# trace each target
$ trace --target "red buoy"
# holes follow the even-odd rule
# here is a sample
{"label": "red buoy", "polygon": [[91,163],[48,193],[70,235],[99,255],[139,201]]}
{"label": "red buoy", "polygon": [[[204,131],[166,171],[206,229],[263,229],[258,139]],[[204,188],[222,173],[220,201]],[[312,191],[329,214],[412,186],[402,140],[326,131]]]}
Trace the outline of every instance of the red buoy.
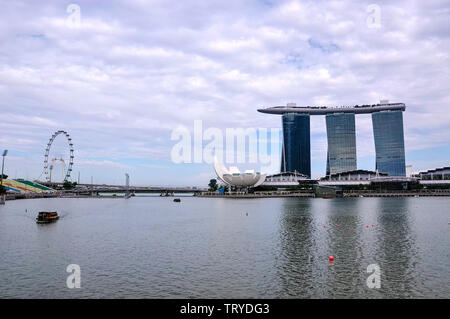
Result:
{"label": "red buoy", "polygon": [[326,228],[325,224],[323,227],[324,228]]}
{"label": "red buoy", "polygon": [[246,213],[246,216],[248,216],[248,213]]}
{"label": "red buoy", "polygon": [[366,224],[366,228],[369,228],[368,224],[367,226]]}
{"label": "red buoy", "polygon": [[337,225],[338,228],[340,228],[340,225]]}
{"label": "red buoy", "polygon": [[370,225],[373,227],[374,227],[374,224]]}
{"label": "red buoy", "polygon": [[334,261],[334,257],[333,256],[329,256],[329,261],[331,261],[329,262]]}

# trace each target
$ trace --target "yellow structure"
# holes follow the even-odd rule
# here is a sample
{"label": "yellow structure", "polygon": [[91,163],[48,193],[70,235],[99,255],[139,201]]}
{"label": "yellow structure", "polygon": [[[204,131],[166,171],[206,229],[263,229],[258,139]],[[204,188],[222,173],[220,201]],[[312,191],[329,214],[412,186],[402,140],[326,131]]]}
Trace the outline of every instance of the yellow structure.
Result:
{"label": "yellow structure", "polygon": [[24,180],[20,180],[4,179],[3,182],[3,186],[7,189],[5,190],[10,191],[24,193],[42,193],[54,191],[52,189],[36,183],[30,181]]}

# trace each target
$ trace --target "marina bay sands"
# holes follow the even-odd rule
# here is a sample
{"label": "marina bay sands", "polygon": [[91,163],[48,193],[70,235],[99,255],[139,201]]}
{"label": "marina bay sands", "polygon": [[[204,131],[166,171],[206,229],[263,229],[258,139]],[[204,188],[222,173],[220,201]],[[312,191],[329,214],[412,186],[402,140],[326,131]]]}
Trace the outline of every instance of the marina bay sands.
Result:
{"label": "marina bay sands", "polygon": [[355,129],[355,114],[371,114],[376,155],[375,170],[392,176],[405,176],[405,157],[403,119],[403,112],[406,107],[404,103],[391,103],[381,100],[379,104],[369,105],[360,105],[340,107],[314,106],[298,106],[294,103],[289,103],[285,106],[280,106],[258,109],[261,113],[282,115],[283,143],[281,161],[281,172],[296,172],[311,177],[310,115],[325,115],[328,147],[327,156],[326,175],[328,175],[357,170],[356,142]]}

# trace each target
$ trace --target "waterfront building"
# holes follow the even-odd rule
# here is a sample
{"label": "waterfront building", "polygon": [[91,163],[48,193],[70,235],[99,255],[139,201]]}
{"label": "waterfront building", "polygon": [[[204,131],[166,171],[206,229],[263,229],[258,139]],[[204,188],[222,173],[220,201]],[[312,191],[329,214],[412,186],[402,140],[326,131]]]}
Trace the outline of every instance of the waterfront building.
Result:
{"label": "waterfront building", "polygon": [[292,172],[296,171],[309,177],[311,176],[311,161],[310,138],[310,117],[306,114],[287,113],[282,115],[283,139],[281,162],[281,172]]}
{"label": "waterfront building", "polygon": [[351,113],[335,113],[326,115],[326,124],[328,148],[327,155],[327,162],[326,175],[334,174],[348,171],[357,170],[356,148],[355,125],[355,114]]}
{"label": "waterfront building", "polygon": [[389,174],[391,176],[406,176],[405,165],[404,133],[403,130],[403,120],[402,111],[398,110],[390,110],[388,111],[381,111],[372,114],[373,130],[375,143],[376,157],[376,169],[380,172]]}
{"label": "waterfront building", "polygon": [[443,167],[441,168],[431,169],[426,171],[422,171],[414,175],[414,177],[419,178],[424,181],[433,180],[439,181],[440,180],[450,180],[450,167]]}
{"label": "waterfront building", "polygon": [[281,158],[281,172],[296,171],[311,177],[310,115],[326,115],[328,147],[326,175],[357,169],[355,126],[355,114],[372,114],[372,118],[376,153],[375,168],[378,172],[401,177],[405,177],[405,156],[402,112],[406,109],[405,103],[390,103],[384,100],[377,104],[334,107],[320,106],[298,106],[294,103],[289,103],[285,106],[277,106],[257,110],[262,113],[282,115],[283,131],[283,144]]}
{"label": "waterfront building", "polygon": [[298,186],[300,182],[309,181],[309,177],[306,175],[295,172],[283,172],[281,173],[267,176],[262,186],[287,187]]}
{"label": "waterfront building", "polygon": [[371,185],[371,187],[380,190],[406,190],[414,185],[418,185],[418,181],[417,178],[400,176],[390,176],[386,173],[381,173],[377,171],[359,170],[344,172],[329,175],[322,178],[317,182],[321,186],[346,187],[349,186],[367,186]]}
{"label": "waterfront building", "polygon": [[221,163],[216,159],[214,163],[214,167],[217,177],[225,184],[229,186],[238,187],[256,187],[262,184],[265,180],[267,174],[262,174],[253,170],[246,170],[243,174],[236,166],[232,166],[228,169]]}
{"label": "waterfront building", "polygon": [[320,181],[333,181],[333,182],[337,181],[341,182],[348,181],[369,181],[374,179],[378,179],[389,175],[385,173],[379,173],[375,171],[363,170],[352,170],[350,171],[346,171],[337,173],[333,173],[321,178]]}

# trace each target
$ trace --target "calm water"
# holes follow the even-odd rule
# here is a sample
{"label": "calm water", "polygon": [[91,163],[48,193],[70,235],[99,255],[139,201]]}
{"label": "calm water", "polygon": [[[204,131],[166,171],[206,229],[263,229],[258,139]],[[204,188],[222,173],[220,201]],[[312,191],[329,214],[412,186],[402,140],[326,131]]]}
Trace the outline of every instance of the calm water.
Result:
{"label": "calm water", "polygon": [[[132,298],[246,298],[251,297],[270,298],[400,298],[450,298],[450,198],[366,198],[344,199],[218,199],[182,197],[180,203],[174,203],[172,198],[148,197],[136,197],[131,199],[43,199],[10,201],[0,208],[0,297],[41,298]],[[381,267],[381,289],[370,289],[366,286],[367,266],[374,263]],[[81,289],[67,289],[66,284],[68,264],[78,264],[81,268]],[[37,225],[34,220],[39,210],[57,210],[62,218],[52,225]],[[327,259],[331,254],[336,258],[331,264]]]}

